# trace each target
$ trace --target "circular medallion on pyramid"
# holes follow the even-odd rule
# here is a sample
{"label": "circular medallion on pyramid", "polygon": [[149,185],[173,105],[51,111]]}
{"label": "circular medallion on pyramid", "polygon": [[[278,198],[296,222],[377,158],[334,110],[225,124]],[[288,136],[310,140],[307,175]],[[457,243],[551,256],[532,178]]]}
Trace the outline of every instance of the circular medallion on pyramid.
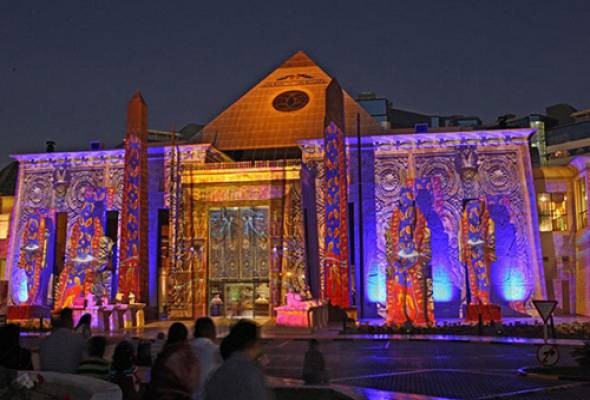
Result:
{"label": "circular medallion on pyramid", "polygon": [[301,109],[307,105],[309,101],[309,96],[305,92],[293,90],[284,92],[276,96],[273,101],[273,107],[278,111],[286,112],[295,111]]}

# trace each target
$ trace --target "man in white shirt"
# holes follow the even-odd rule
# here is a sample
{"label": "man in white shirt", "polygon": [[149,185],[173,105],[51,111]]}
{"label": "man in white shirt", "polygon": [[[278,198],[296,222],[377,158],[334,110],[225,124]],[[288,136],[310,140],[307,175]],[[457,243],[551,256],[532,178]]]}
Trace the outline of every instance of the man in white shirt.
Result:
{"label": "man in white shirt", "polygon": [[222,362],[219,346],[214,343],[216,336],[216,330],[215,325],[212,319],[207,317],[203,317],[196,320],[194,331],[194,338],[191,343],[193,350],[199,361],[200,371],[200,375],[199,384],[196,390],[194,398],[196,400],[204,399],[204,391],[206,382],[214,371],[220,366]]}
{"label": "man in white shirt", "polygon": [[65,373],[75,373],[82,359],[86,346],[86,340],[79,334],[73,330],[72,309],[65,308],[60,313],[59,319],[53,322],[53,330],[51,334],[42,340],[39,347],[40,365],[42,371],[51,371]]}

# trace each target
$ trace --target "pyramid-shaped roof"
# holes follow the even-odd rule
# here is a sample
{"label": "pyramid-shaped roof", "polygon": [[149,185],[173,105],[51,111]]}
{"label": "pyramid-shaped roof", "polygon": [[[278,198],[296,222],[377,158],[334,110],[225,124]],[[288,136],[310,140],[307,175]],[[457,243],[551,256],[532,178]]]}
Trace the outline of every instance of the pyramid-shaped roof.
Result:
{"label": "pyramid-shaped roof", "polygon": [[[296,146],[299,140],[318,138],[323,137],[325,111],[326,89],[332,78],[302,51],[298,51],[205,126],[196,139],[199,143],[213,143],[219,150],[238,150],[291,147]],[[347,135],[356,135],[356,115],[360,113],[361,131],[363,135],[383,133],[381,126],[343,89],[345,123],[345,131]]]}

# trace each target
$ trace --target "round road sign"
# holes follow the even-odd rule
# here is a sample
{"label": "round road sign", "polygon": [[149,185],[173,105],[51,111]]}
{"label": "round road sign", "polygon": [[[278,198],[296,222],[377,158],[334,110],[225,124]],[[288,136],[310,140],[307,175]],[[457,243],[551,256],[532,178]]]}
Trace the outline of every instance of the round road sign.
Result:
{"label": "round road sign", "polygon": [[559,352],[556,346],[551,344],[543,344],[538,348],[537,355],[537,359],[540,364],[544,366],[553,366],[558,362],[559,358]]}

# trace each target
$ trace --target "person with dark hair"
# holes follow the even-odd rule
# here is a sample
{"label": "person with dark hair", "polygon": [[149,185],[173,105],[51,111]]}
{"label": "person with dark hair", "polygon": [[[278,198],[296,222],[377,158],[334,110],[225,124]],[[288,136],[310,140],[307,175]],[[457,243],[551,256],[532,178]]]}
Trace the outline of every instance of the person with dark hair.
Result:
{"label": "person with dark hair", "polygon": [[174,322],[170,327],[168,332],[167,339],[165,346],[171,344],[183,342],[188,339],[188,330],[184,324],[179,322]]}
{"label": "person with dark hair", "polygon": [[166,334],[163,332],[158,332],[156,338],[152,340],[151,349],[151,354],[152,360],[156,360],[158,356],[163,349],[165,345],[166,341]]}
{"label": "person with dark hair", "polygon": [[135,364],[135,353],[133,345],[127,341],[121,341],[116,347],[114,351],[108,379],[119,386],[123,395],[123,400],[138,400],[142,398],[142,384],[137,375],[137,368]]}
{"label": "person with dark hair", "polygon": [[100,379],[107,379],[109,374],[110,366],[108,361],[104,359],[107,342],[105,336],[94,336],[89,339],[88,344],[88,357],[81,362],[77,370],[77,374],[89,376]]}
{"label": "person with dark hair", "polygon": [[199,361],[200,373],[200,377],[199,384],[195,392],[194,400],[199,400],[204,399],[204,390],[206,382],[213,372],[221,365],[222,361],[219,348],[214,342],[216,339],[216,328],[212,319],[208,317],[203,317],[196,320],[194,330],[194,338],[191,343],[193,350]]}
{"label": "person with dark hair", "polygon": [[73,327],[72,310],[64,307],[61,311],[58,319],[53,322],[53,328],[52,333],[41,341],[39,347],[40,370],[67,373],[75,373],[82,359],[83,353],[86,347],[86,341],[84,338],[73,331]]}
{"label": "person with dark hair", "polygon": [[213,341],[216,337],[216,328],[214,323],[212,319],[208,317],[202,317],[195,320],[194,333],[194,338],[207,338]]}
{"label": "person with dark hair", "polygon": [[88,339],[91,337],[91,324],[92,318],[91,314],[87,313],[86,313],[81,316],[81,317],[76,326],[74,330],[78,333],[81,334],[83,338]]}
{"label": "person with dark hair", "polygon": [[223,340],[220,347],[220,351],[224,362],[212,375],[206,384],[205,395],[206,400],[220,400],[224,399],[241,400],[248,400],[252,399],[263,400],[274,399],[274,395],[267,386],[265,376],[257,362],[262,354],[259,342],[260,331],[258,325],[251,321],[241,320],[232,327],[229,334]]}
{"label": "person with dark hair", "polygon": [[309,342],[309,347],[304,357],[303,372],[303,379],[306,384],[316,385],[328,383],[327,373],[325,365],[325,361],[323,355],[319,349],[319,342],[315,339],[311,339]]}
{"label": "person with dark hair", "polygon": [[61,309],[59,313],[59,318],[60,324],[61,326],[67,329],[73,329],[73,310],[70,308],[65,308]]}
{"label": "person with dark hair", "polygon": [[199,363],[187,339],[188,335],[188,331],[184,324],[178,322],[171,325],[168,334],[168,339],[162,351],[158,356],[152,370],[152,378],[145,399],[148,400],[178,400],[191,400],[199,381]]}
{"label": "person with dark hair", "polygon": [[0,366],[11,369],[20,370],[32,370],[33,368],[32,360],[30,351],[20,346],[20,326],[13,324],[8,324],[1,328],[0,329]]}

